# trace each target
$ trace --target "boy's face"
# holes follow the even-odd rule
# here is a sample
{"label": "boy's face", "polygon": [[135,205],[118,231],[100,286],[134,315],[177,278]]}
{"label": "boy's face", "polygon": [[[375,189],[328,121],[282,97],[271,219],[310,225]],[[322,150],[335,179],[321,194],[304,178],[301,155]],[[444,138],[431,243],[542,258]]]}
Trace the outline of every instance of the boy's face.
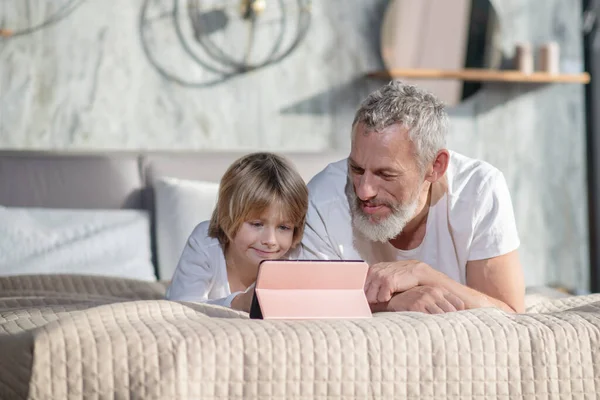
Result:
{"label": "boy's face", "polygon": [[237,263],[250,267],[256,267],[262,260],[283,258],[293,243],[294,226],[291,222],[285,220],[280,206],[272,205],[258,218],[246,221],[241,225],[235,237],[231,241],[229,245],[229,250]]}

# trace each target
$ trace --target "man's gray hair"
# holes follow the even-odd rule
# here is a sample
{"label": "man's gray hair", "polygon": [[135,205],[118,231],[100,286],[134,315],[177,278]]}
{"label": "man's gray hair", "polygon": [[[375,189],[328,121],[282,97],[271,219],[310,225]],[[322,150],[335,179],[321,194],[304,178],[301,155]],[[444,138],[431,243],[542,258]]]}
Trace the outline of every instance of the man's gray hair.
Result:
{"label": "man's gray hair", "polygon": [[398,81],[393,81],[371,94],[364,100],[356,113],[352,126],[354,128],[357,123],[364,123],[368,129],[379,131],[394,124],[401,124],[408,130],[410,140],[414,143],[419,166],[423,169],[426,164],[433,161],[438,151],[445,147],[445,138],[448,128],[448,116],[446,112],[444,103],[428,92],[415,86]]}

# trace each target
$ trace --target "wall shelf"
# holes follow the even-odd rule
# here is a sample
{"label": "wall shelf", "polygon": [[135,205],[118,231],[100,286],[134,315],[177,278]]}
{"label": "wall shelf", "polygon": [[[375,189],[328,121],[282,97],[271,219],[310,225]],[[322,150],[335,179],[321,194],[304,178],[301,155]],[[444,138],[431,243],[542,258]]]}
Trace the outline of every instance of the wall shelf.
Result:
{"label": "wall shelf", "polygon": [[456,70],[422,69],[394,69],[389,71],[382,70],[368,73],[367,77],[379,79],[411,78],[416,79],[456,79],[464,81],[477,81],[481,82],[485,81],[506,82],[539,83],[574,83],[587,84],[590,80],[590,76],[587,72],[576,74],[553,74],[542,72],[534,72],[530,74],[525,74],[517,70],[468,69]]}

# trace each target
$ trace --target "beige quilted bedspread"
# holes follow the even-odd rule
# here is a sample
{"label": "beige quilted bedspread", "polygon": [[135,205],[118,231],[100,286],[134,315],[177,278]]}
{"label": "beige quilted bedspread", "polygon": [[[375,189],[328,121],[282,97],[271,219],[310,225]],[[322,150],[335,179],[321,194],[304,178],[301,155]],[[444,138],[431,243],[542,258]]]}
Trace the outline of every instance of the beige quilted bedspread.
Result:
{"label": "beige quilted bedspread", "polygon": [[446,399],[523,398],[527,399],[598,398],[600,391],[600,294],[538,302],[523,315],[510,315],[494,309],[485,309],[434,316],[411,313],[381,313],[368,320],[320,321],[253,321],[244,314],[212,306],[161,301],[164,288],[161,284],[114,279],[72,276],[0,277],[0,399],[24,398],[39,399],[149,399],[278,398],[397,398]]}

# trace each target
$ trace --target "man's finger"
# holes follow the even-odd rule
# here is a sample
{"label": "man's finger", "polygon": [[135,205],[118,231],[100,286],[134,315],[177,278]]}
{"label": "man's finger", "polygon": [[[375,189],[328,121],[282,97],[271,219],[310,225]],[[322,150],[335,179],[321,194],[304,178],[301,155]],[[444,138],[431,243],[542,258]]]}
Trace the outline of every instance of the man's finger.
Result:
{"label": "man's finger", "polygon": [[380,287],[380,283],[375,280],[371,282],[369,286],[365,292],[367,299],[369,303],[375,303],[379,302],[378,299],[378,295]]}
{"label": "man's finger", "polygon": [[427,313],[432,314],[442,314],[445,312],[436,304],[429,304],[425,306]]}
{"label": "man's finger", "polygon": [[372,267],[370,267],[367,271],[364,288],[365,288],[365,293],[371,284],[373,281],[373,277],[374,271]]}
{"label": "man's finger", "polygon": [[378,273],[378,269],[371,266],[368,270],[367,277],[365,281],[365,292],[367,299],[369,303],[378,303],[378,298],[379,287],[381,283],[381,280]]}
{"label": "man's finger", "polygon": [[453,312],[457,311],[457,310],[453,304],[444,298],[442,298],[436,302],[437,306],[443,310],[443,312]]}
{"label": "man's finger", "polygon": [[393,294],[393,292],[389,284],[389,281],[384,279],[385,280],[382,280],[378,290],[377,297],[377,301],[380,302],[388,302],[391,298]]}
{"label": "man's finger", "polygon": [[465,309],[464,302],[457,296],[452,293],[449,292],[444,295],[447,301],[448,301],[453,305],[457,312],[458,311],[463,310]]}

